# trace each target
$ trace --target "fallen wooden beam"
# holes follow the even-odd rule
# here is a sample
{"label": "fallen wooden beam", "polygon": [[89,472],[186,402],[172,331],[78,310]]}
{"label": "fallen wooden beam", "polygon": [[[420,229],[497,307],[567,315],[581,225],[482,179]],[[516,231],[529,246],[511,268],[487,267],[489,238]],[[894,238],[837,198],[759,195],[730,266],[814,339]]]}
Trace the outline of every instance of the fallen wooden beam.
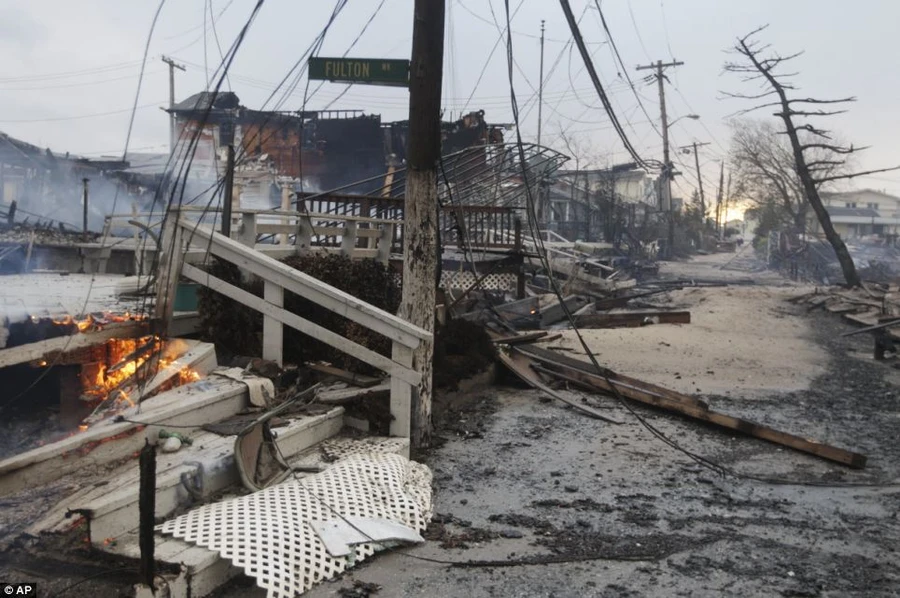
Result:
{"label": "fallen wooden beam", "polygon": [[839,335],[842,337],[846,337],[868,332],[871,332],[895,326],[900,325],[900,319],[892,319],[892,320],[845,333]]}
{"label": "fallen wooden beam", "polygon": [[501,362],[512,372],[527,384],[591,417],[619,425],[621,422],[602,413],[591,407],[565,397],[545,385],[541,380],[537,373],[532,370],[530,360],[519,353],[506,354],[500,351],[499,356]]}
{"label": "fallen wooden beam", "polygon": [[386,382],[369,388],[349,388],[337,390],[328,390],[320,392],[316,395],[317,402],[332,405],[343,405],[363,398],[370,399],[381,397],[389,397],[390,393],[390,382]]}
{"label": "fallen wooden beam", "polygon": [[690,324],[692,314],[688,311],[642,311],[640,312],[631,312],[596,314],[585,314],[574,318],[576,327],[591,329],[625,327],[638,327],[650,324]]}
{"label": "fallen wooden beam", "polygon": [[630,300],[668,292],[681,289],[683,287],[669,287],[671,288],[657,289],[618,297],[614,297],[599,299],[595,302],[595,308],[599,311],[621,307],[625,307]]}
{"label": "fallen wooden beam", "polygon": [[[590,372],[580,368],[572,368],[556,364],[557,368],[564,369],[560,379],[570,379],[601,392],[609,393],[613,384],[622,396],[646,404],[739,432],[858,469],[864,468],[867,460],[866,456],[777,430],[764,425],[728,415],[684,401],[650,394],[645,392],[623,392],[620,386],[602,372]],[[557,354],[556,359],[565,359]]]}
{"label": "fallen wooden beam", "polygon": [[112,338],[124,339],[141,337],[149,333],[149,324],[145,321],[113,322],[104,326],[102,330],[79,333],[67,336],[63,336],[0,350],[0,368],[21,363],[43,359],[52,361],[46,357],[61,352],[69,352],[103,343]]}
{"label": "fallen wooden beam", "polygon": [[329,365],[313,363],[308,365],[309,369],[331,376],[339,380],[358,387],[365,388],[373,387],[382,383],[382,379],[368,376],[362,375]]}
{"label": "fallen wooden beam", "polygon": [[551,369],[561,369],[565,374],[573,370],[593,374],[599,373],[604,381],[608,379],[611,384],[608,389],[611,393],[613,386],[624,396],[629,397],[634,396],[637,401],[644,395],[654,396],[689,405],[702,409],[708,409],[708,405],[703,401],[694,397],[617,373],[611,370],[605,369],[599,372],[591,363],[559,354],[547,349],[531,346],[525,346],[514,349],[525,354]]}
{"label": "fallen wooden beam", "polygon": [[494,338],[491,341],[496,344],[516,344],[530,342],[540,339],[547,336],[550,333],[546,331],[534,331],[517,335],[513,335]]}

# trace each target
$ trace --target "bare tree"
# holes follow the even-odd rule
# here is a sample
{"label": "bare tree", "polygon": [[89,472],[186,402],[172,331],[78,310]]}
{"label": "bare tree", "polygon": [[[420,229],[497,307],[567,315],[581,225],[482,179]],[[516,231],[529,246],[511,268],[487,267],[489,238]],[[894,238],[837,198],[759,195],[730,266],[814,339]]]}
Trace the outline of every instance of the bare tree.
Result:
{"label": "bare tree", "polygon": [[[765,101],[740,113],[745,114],[755,110],[773,107],[779,110],[773,114],[781,119],[786,130],[778,132],[787,135],[803,193],[818,218],[827,239],[835,251],[848,286],[853,287],[860,286],[861,282],[847,247],[835,230],[818,192],[819,185],[827,182],[897,169],[897,167],[855,173],[829,174],[846,163],[846,157],[862,149],[835,143],[828,131],[805,122],[807,118],[830,116],[843,113],[845,109],[828,109],[828,107],[855,101],[853,97],[835,99],[789,98],[787,92],[795,90],[789,79],[798,73],[780,73],[780,67],[802,53],[782,56],[772,50],[770,45],[761,43],[753,38],[766,27],[762,27],[738,39],[732,51],[740,57],[740,62],[726,62],[725,71],[741,74],[743,82],[761,82],[764,91],[757,94],[725,94],[731,97]],[[823,150],[827,156],[810,157],[810,150]],[[801,132],[805,132],[811,139],[801,141]],[[794,119],[802,121],[799,125]]]}
{"label": "bare tree", "polygon": [[[730,122],[732,131],[729,157],[737,188],[741,195],[757,206],[773,204],[777,206],[783,223],[791,226],[798,232],[803,230],[810,205],[797,169],[797,165],[789,139],[778,131],[775,125],[769,121],[744,119],[735,119]],[[818,162],[827,161],[830,153],[823,148],[811,148],[806,154],[806,158]],[[831,165],[824,173],[829,176],[848,171],[845,165]],[[811,141],[808,134],[799,131],[800,140],[806,144]],[[816,183],[819,188],[823,188],[823,183]]]}

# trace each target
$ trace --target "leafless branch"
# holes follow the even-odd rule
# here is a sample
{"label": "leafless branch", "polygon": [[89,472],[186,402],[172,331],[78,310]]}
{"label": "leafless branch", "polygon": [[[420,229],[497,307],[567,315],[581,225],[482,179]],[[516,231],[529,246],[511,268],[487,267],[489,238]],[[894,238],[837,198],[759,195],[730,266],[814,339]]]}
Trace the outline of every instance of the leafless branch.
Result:
{"label": "leafless branch", "polygon": [[727,98],[742,99],[760,99],[771,96],[776,94],[775,90],[771,90],[763,93],[754,95],[740,94],[733,93],[725,91],[718,92]]}
{"label": "leafless branch", "polygon": [[857,97],[849,97],[845,98],[828,100],[823,100],[812,98],[797,98],[789,99],[787,103],[802,103],[827,104],[853,102],[857,101]]}
{"label": "leafless branch", "polygon": [[838,180],[849,179],[867,175],[900,170],[900,166],[880,169],[834,176],[817,179],[816,182],[820,184],[826,182]]}
{"label": "leafless branch", "polygon": [[[798,111],[790,110],[788,113],[789,116],[827,116],[836,115],[848,112],[847,110],[831,111]],[[774,115],[781,117],[783,116],[783,113],[777,113]]]}
{"label": "leafless branch", "polygon": [[[828,134],[830,131],[822,129],[818,129],[808,124],[799,126],[795,126],[796,130],[804,130],[812,134],[825,139],[832,139]],[[788,132],[786,131],[781,134],[788,134]]]}
{"label": "leafless branch", "polygon": [[842,160],[838,161],[832,160],[818,160],[807,163],[807,166],[809,169],[844,165],[842,164],[846,163]]}
{"label": "leafless branch", "polygon": [[869,148],[871,146],[866,146],[857,148],[852,145],[848,147],[839,146],[830,144],[818,143],[813,143],[809,144],[805,144],[801,146],[801,151],[805,151],[808,149],[825,149],[838,154],[850,154],[855,152],[862,151]]}

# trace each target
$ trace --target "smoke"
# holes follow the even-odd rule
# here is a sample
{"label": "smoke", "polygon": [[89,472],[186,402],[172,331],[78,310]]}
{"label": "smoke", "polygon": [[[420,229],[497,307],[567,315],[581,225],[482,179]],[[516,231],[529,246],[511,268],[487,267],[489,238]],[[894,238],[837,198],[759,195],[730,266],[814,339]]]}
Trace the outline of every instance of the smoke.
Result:
{"label": "smoke", "polygon": [[63,224],[68,230],[82,230],[84,221],[84,205],[83,200],[84,186],[83,179],[88,178],[88,199],[87,222],[89,230],[97,232],[103,228],[105,217],[114,211],[121,212],[130,211],[130,202],[126,194],[120,193],[117,199],[117,182],[104,178],[100,171],[85,172],[72,163],[59,161],[54,169],[46,171],[44,177],[27,180],[17,195],[17,206],[21,211],[16,221],[26,221],[31,224],[40,223],[54,225]]}

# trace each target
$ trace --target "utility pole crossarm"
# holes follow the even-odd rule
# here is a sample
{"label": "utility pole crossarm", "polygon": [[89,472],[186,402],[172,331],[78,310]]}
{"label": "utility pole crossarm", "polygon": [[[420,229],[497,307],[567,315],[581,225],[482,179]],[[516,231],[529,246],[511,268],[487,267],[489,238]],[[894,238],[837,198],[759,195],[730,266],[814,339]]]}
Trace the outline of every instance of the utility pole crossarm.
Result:
{"label": "utility pole crossarm", "polygon": [[679,149],[684,150],[687,154],[686,150],[691,150],[691,149],[695,150],[700,147],[706,146],[712,144],[709,142],[694,142],[684,146],[680,146]]}
{"label": "utility pole crossarm", "polygon": [[648,65],[638,65],[635,70],[640,70],[657,69],[671,67],[675,67],[684,65],[684,62],[680,61],[674,61],[667,63],[662,63],[662,61],[658,61],[657,63]]}

